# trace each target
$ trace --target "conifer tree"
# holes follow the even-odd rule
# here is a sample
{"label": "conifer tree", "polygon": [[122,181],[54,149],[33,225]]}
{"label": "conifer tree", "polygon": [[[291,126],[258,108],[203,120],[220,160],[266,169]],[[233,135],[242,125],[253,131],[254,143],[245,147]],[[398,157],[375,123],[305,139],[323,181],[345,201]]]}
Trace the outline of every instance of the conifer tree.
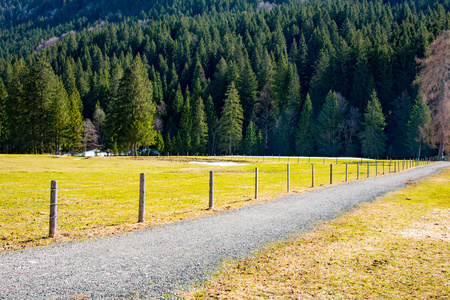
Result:
{"label": "conifer tree", "polygon": [[312,155],[314,152],[314,132],[313,134],[314,126],[314,114],[311,101],[309,94],[307,94],[305,102],[303,106],[299,120],[298,127],[295,138],[295,147],[297,155]]}
{"label": "conifer tree", "polygon": [[361,147],[362,155],[366,157],[376,158],[381,156],[385,154],[386,148],[386,135],[384,131],[386,125],[380,102],[379,101],[375,90],[373,90],[371,97],[367,105],[364,115],[363,130],[359,133],[359,137],[361,141]]}
{"label": "conifer tree", "polygon": [[70,124],[68,134],[68,146],[72,153],[76,152],[81,151],[83,144],[83,140],[84,130],[82,112],[83,111],[82,107],[82,103],[78,92],[76,91],[69,96],[69,108]]}
{"label": "conifer tree", "polygon": [[295,64],[291,64],[289,69],[289,73],[290,75],[287,96],[287,107],[295,112],[296,117],[297,117],[301,107],[301,91],[299,75],[298,76],[297,68]]}
{"label": "conifer tree", "polygon": [[225,96],[224,105],[222,110],[222,114],[219,125],[221,133],[219,146],[219,150],[228,154],[232,154],[233,152],[239,144],[242,138],[242,131],[243,111],[237,90],[233,81],[229,86]]}
{"label": "conifer tree", "polygon": [[165,149],[165,145],[164,140],[162,136],[161,132],[157,131],[155,137],[155,141],[154,141],[156,149],[159,153],[162,153]]}
{"label": "conifer tree", "polygon": [[53,71],[53,70],[45,56],[42,56],[31,66],[25,86],[25,95],[27,104],[30,110],[30,124],[28,134],[34,153],[44,153],[44,151],[49,150],[49,146],[52,141],[52,136],[51,132],[58,121],[53,119],[57,109],[68,109],[56,104],[58,100],[56,98],[61,97],[60,92],[63,87],[58,84],[58,80]]}
{"label": "conifer tree", "polygon": [[192,132],[193,150],[202,154],[206,152],[206,146],[208,139],[208,130],[207,119],[205,111],[205,107],[202,98],[198,98],[193,108],[193,113]]}
{"label": "conifer tree", "polygon": [[0,79],[0,151],[4,150],[4,144],[6,139],[7,129],[8,127],[6,109],[6,101],[7,93],[6,88],[3,82],[4,81]]}
{"label": "conifer tree", "polygon": [[181,140],[180,139],[181,144],[178,144],[179,148],[178,150],[185,152],[191,151],[192,145],[192,129],[193,121],[192,110],[190,104],[190,95],[188,91],[186,91],[184,104],[182,110],[179,128],[179,132]]}
{"label": "conifer tree", "polygon": [[258,146],[258,134],[256,125],[251,121],[250,121],[248,126],[247,127],[245,137],[243,141],[242,142],[241,152],[244,154],[250,155],[254,155],[258,154],[259,151]]}
{"label": "conifer tree", "polygon": [[155,106],[152,100],[152,94],[151,85],[139,55],[138,55],[130,66],[125,71],[119,87],[117,102],[115,106],[115,112],[114,116],[116,119],[115,125],[116,129],[117,142],[122,145],[131,148],[133,154],[137,154],[137,147],[141,144],[150,144],[154,142],[155,131],[153,127],[154,122]]}
{"label": "conifer tree", "polygon": [[254,106],[257,100],[257,83],[256,76],[250,64],[249,60],[246,60],[244,67],[241,72],[239,78],[237,85],[238,90],[243,108],[244,119],[244,123],[246,123],[246,120],[249,120],[253,112]]}
{"label": "conifer tree", "polygon": [[258,101],[255,107],[255,120],[258,126],[262,132],[264,144],[264,152],[268,151],[269,145],[269,137],[275,122],[274,113],[272,113],[276,110],[275,105],[272,96],[272,91],[270,81],[264,87],[260,94]]}
{"label": "conifer tree", "polygon": [[418,159],[420,159],[423,147],[427,139],[427,126],[430,120],[430,110],[428,106],[425,102],[423,98],[422,94],[419,94],[413,107],[411,111],[410,117],[407,125],[406,140],[406,145],[409,151],[410,155]]}
{"label": "conifer tree", "polygon": [[207,119],[208,131],[208,153],[211,155],[216,153],[217,143],[218,132],[219,126],[219,121],[211,95],[208,96],[206,103],[205,110]]}
{"label": "conifer tree", "polygon": [[95,108],[92,121],[97,131],[99,138],[99,142],[98,140],[99,147],[102,147],[104,143],[104,130],[106,115],[99,102],[97,102]]}
{"label": "conifer tree", "polygon": [[51,136],[50,137],[50,142],[55,154],[61,154],[61,148],[67,145],[67,140],[69,133],[69,127],[71,123],[69,111],[70,111],[69,101],[68,97],[61,80],[57,79],[56,85],[57,91],[55,95],[51,100],[49,111],[50,128],[49,132]]}
{"label": "conifer tree", "polygon": [[337,94],[333,91],[329,91],[321,110],[317,118],[316,132],[317,144],[319,153],[324,154],[322,155],[337,156],[340,149],[340,139],[339,132],[340,134],[339,125],[341,120],[339,115]]}
{"label": "conifer tree", "polygon": [[23,60],[21,59],[14,64],[11,74],[10,83],[7,90],[8,96],[6,99],[6,106],[5,108],[9,126],[9,136],[8,140],[10,144],[10,151],[17,153],[25,153],[30,151],[31,145],[29,130],[31,116],[30,107],[27,103],[25,95],[25,90],[24,83],[26,82],[29,70],[25,65]]}

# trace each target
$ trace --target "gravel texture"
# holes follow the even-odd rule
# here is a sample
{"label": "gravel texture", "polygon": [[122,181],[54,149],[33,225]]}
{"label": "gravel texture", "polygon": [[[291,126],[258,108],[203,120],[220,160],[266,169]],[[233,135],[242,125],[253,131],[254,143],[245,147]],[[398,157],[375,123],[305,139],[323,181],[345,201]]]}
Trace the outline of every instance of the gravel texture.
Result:
{"label": "gravel texture", "polygon": [[331,186],[301,194],[291,194],[273,202],[252,206],[199,219],[180,222],[122,235],[78,242],[62,243],[46,247],[6,253],[0,256],[0,299],[80,299],[84,296],[90,299],[153,299],[176,298],[176,291],[204,281],[217,271],[225,260],[242,258],[251,255],[253,251],[260,250],[269,243],[282,240],[294,234],[310,230],[320,221],[328,220],[357,207],[359,203],[372,201],[377,197],[403,186],[409,180],[413,181],[430,175],[446,167],[450,167],[450,162],[415,168],[406,172]]}

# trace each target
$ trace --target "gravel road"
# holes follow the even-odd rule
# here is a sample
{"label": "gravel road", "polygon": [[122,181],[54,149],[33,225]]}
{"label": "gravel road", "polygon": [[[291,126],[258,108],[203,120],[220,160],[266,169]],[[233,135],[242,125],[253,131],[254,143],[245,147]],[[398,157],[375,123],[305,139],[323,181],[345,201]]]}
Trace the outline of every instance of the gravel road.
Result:
{"label": "gravel road", "polygon": [[416,168],[405,172],[337,185],[315,190],[308,193],[289,195],[273,202],[252,206],[199,219],[180,222],[122,235],[79,242],[63,243],[41,248],[6,253],[0,256],[0,299],[80,299],[84,296],[90,299],[153,299],[176,298],[175,292],[205,280],[216,271],[225,260],[245,257],[268,244],[311,229],[320,221],[328,220],[357,207],[359,203],[371,201],[377,197],[404,186],[406,181],[419,179],[430,175],[446,167],[450,167],[450,162]]}

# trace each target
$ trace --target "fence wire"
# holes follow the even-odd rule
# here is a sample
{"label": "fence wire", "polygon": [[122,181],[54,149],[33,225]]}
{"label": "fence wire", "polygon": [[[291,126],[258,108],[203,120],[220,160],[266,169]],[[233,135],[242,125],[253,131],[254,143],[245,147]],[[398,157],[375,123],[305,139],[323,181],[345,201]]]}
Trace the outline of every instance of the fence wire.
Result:
{"label": "fence wire", "polygon": [[[394,162],[396,162],[396,172],[398,172],[422,165],[423,164],[415,164],[415,162],[398,160],[400,161],[386,161],[378,165],[378,174],[381,174],[381,170],[387,169],[383,174],[393,174]],[[140,181],[136,180],[137,181],[122,181],[101,184],[69,188],[58,188],[57,191],[66,191],[85,190],[98,188],[117,185],[120,184],[129,184],[138,185]],[[47,218],[18,224],[8,227],[0,227],[0,231],[6,231],[36,223],[50,222],[48,221],[53,218],[55,219],[59,216],[72,214],[68,212],[58,212],[58,214],[52,217],[47,217]],[[0,214],[5,213],[11,213],[34,210],[40,208],[49,208],[49,204],[23,208],[11,210],[4,209],[0,210]],[[0,195],[6,195],[22,193],[51,192],[51,188],[46,189],[9,191],[9,192],[0,193]],[[313,164],[311,161],[307,163],[317,165],[316,176],[322,174],[327,174],[328,170],[323,167],[318,167],[323,164],[321,160]],[[265,157],[254,157],[259,161],[270,160],[277,161],[281,160],[279,156],[267,156]],[[80,201],[74,200],[76,201],[57,203],[57,206],[68,206],[72,204],[80,204]],[[260,169],[261,173],[273,174],[278,172],[282,177],[284,173],[283,171],[269,170],[265,171]],[[360,174],[366,174],[366,159],[360,166]],[[138,204],[138,200],[123,202],[114,204],[122,206],[129,204]],[[101,216],[96,216],[96,218],[106,223],[110,222],[112,218],[105,218]],[[357,170],[349,170],[349,174],[354,174]],[[291,169],[291,175],[299,172]],[[294,157],[292,163],[295,165],[296,161]],[[230,172],[224,171],[219,173],[230,173]],[[353,161],[349,163],[355,163],[359,161]],[[370,167],[375,167],[372,163]],[[390,173],[388,169],[393,169]],[[286,162],[286,157],[283,162]],[[250,171],[249,174],[254,173]]]}

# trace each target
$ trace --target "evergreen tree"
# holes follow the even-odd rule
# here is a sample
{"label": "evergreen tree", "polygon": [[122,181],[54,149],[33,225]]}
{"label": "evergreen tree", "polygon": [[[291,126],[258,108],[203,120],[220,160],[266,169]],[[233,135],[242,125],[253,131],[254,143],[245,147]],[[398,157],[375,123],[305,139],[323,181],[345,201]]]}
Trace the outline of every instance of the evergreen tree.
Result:
{"label": "evergreen tree", "polygon": [[219,126],[221,133],[219,146],[219,150],[228,154],[232,154],[233,152],[239,144],[242,138],[242,132],[243,110],[240,101],[237,89],[236,88],[234,82],[231,82],[226,94],[223,108]]}
{"label": "evergreen tree", "polygon": [[93,119],[92,121],[97,131],[99,138],[98,143],[100,148],[103,146],[105,137],[104,136],[104,130],[106,115],[99,102],[97,102],[95,108]]}
{"label": "evergreen tree", "polygon": [[60,92],[63,87],[59,85],[58,80],[45,56],[41,56],[31,67],[24,89],[26,102],[30,112],[30,124],[28,128],[28,135],[31,146],[34,152],[43,153],[50,150],[50,145],[52,141],[52,131],[57,124],[58,120],[53,118],[58,109],[68,109],[57,104],[61,96]]}
{"label": "evergreen tree", "polygon": [[243,108],[244,120],[244,126],[249,121],[252,114],[254,106],[257,100],[257,83],[256,76],[248,60],[246,60],[244,67],[241,72],[237,86]]}
{"label": "evergreen tree", "polygon": [[56,94],[51,100],[49,107],[49,122],[50,145],[53,150],[54,154],[61,154],[61,148],[67,145],[67,140],[69,133],[70,120],[70,116],[69,112],[70,106],[68,97],[62,82],[57,78],[56,87]]}
{"label": "evergreen tree", "polygon": [[155,110],[155,106],[152,100],[152,92],[150,83],[140,57],[138,54],[130,66],[126,68],[118,90],[118,98],[115,107],[114,118],[117,120],[114,122],[116,135],[118,143],[131,149],[133,154],[137,156],[137,147],[141,144],[152,144],[154,140],[155,132],[153,128]]}
{"label": "evergreen tree", "polygon": [[386,135],[384,131],[386,125],[380,102],[379,101],[375,90],[374,90],[368,103],[364,115],[363,130],[360,132],[359,137],[361,141],[361,147],[362,155],[366,157],[370,157],[374,158],[381,157],[386,151]]}
{"label": "evergreen tree", "polygon": [[309,94],[307,94],[305,102],[302,109],[295,138],[295,147],[297,155],[310,155],[314,154],[314,135],[313,131],[314,121],[314,114],[311,101]]}
{"label": "evergreen tree", "polygon": [[30,107],[27,103],[25,95],[25,90],[24,83],[26,82],[29,71],[25,65],[23,60],[20,60],[14,64],[9,86],[7,90],[6,107],[5,106],[6,114],[6,119],[8,120],[9,134],[8,142],[10,145],[10,151],[17,153],[25,153],[30,151],[31,146],[31,141],[29,133],[29,129],[31,116],[31,112]]}
{"label": "evergreen tree", "polygon": [[162,136],[161,132],[158,131],[156,134],[155,139],[155,144],[156,150],[160,153],[161,153],[166,149],[163,137]]}
{"label": "evergreen tree", "polygon": [[7,93],[6,88],[2,80],[0,78],[0,151],[4,151],[5,141],[6,140],[8,124],[6,110],[6,101]]}
{"label": "evergreen tree", "polygon": [[207,119],[208,131],[208,153],[211,155],[216,153],[219,125],[219,121],[211,95],[210,94],[207,100],[205,110]]}
{"label": "evergreen tree", "polygon": [[320,154],[331,156],[337,156],[339,153],[341,144],[340,143],[340,130],[339,125],[341,120],[338,108],[338,100],[336,92],[332,91],[329,91],[321,110],[317,118],[316,132],[317,144],[318,150]]}
{"label": "evergreen tree", "polygon": [[255,107],[255,121],[258,126],[262,132],[264,144],[264,153],[269,149],[269,137],[271,133],[274,123],[275,117],[274,119],[275,104],[272,97],[272,91],[270,81],[264,87],[260,94],[258,101]]}
{"label": "evergreen tree", "polygon": [[407,126],[407,130],[406,134],[407,138],[405,143],[409,151],[410,155],[420,160],[423,147],[426,143],[427,137],[427,126],[430,120],[430,110],[428,106],[423,99],[423,97],[420,93],[416,100],[415,105],[413,106]]}
{"label": "evergreen tree", "polygon": [[192,132],[193,150],[200,153],[200,154],[204,154],[206,150],[206,146],[208,139],[208,130],[207,119],[205,111],[205,107],[202,99],[198,98],[193,108],[193,115]]}
{"label": "evergreen tree", "polygon": [[192,112],[190,104],[190,96],[187,90],[185,97],[184,105],[183,106],[179,128],[180,128],[179,132],[181,139],[181,143],[178,144],[179,148],[182,152],[188,152],[192,150],[192,131],[193,119]]}
{"label": "evergreen tree", "polygon": [[247,125],[246,134],[244,139],[242,142],[241,151],[243,154],[250,155],[254,155],[258,154],[259,151],[258,146],[259,146],[258,142],[258,134],[256,125],[251,121],[250,121],[248,127]]}
{"label": "evergreen tree", "polygon": [[77,91],[69,95],[69,110],[70,122],[68,134],[68,146],[72,153],[76,152],[81,151],[83,144],[84,129],[83,122],[82,111],[83,111],[82,107],[82,103],[79,95]]}

